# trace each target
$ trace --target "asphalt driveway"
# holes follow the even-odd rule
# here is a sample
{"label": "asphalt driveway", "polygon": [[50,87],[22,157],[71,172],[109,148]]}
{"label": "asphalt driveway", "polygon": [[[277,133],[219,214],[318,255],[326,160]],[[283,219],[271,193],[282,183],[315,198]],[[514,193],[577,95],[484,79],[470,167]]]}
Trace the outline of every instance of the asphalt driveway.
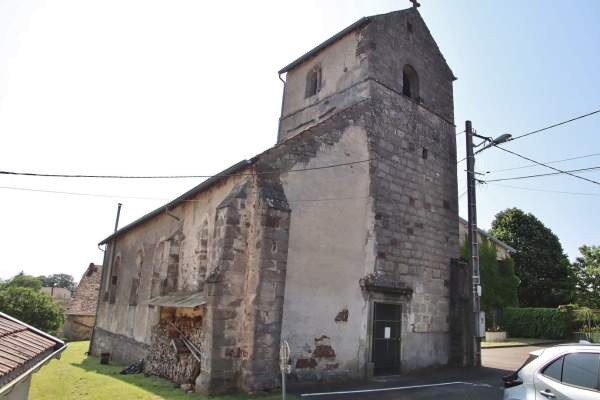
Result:
{"label": "asphalt driveway", "polygon": [[350,381],[311,383],[304,384],[300,383],[288,384],[288,393],[303,398],[311,400],[352,400],[356,399],[367,400],[394,399],[428,400],[436,398],[446,400],[501,400],[503,396],[502,377],[520,367],[530,352],[542,346],[520,346],[503,348],[482,348],[482,367],[443,367],[427,369],[404,375],[380,377],[367,381]]}

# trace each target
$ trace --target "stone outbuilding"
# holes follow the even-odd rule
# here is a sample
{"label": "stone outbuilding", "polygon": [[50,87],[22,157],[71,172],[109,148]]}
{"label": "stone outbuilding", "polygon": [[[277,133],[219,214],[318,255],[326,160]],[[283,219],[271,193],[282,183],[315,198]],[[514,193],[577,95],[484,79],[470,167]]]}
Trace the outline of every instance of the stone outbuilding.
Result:
{"label": "stone outbuilding", "polygon": [[90,340],[91,336],[91,332],[95,322],[96,309],[97,305],[102,267],[91,262],[86,271],[83,275],[70,300],[66,306],[66,319],[65,324],[62,330],[62,336],[72,341]]}
{"label": "stone outbuilding", "polygon": [[110,352],[113,359],[126,364],[145,357],[147,370],[186,385],[195,385],[196,392],[213,393],[234,389],[258,390],[280,386],[278,360],[280,341],[288,341],[291,350],[289,378],[299,380],[355,379],[407,371],[452,361],[451,342],[452,328],[451,287],[465,287],[451,282],[451,272],[459,253],[459,231],[453,91],[454,76],[416,8],[361,19],[279,71],[286,79],[277,145],[254,158],[240,162],[104,239],[100,244],[106,246],[99,305],[91,349],[94,354]]}

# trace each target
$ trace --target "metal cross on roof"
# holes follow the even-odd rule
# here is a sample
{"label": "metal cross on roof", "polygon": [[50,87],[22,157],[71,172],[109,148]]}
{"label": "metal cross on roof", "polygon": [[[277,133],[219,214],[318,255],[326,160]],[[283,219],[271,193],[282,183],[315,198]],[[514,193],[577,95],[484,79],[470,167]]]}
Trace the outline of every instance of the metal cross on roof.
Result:
{"label": "metal cross on roof", "polygon": [[409,0],[412,4],[413,2],[413,8],[421,7],[420,6],[420,2],[419,4],[417,0]]}

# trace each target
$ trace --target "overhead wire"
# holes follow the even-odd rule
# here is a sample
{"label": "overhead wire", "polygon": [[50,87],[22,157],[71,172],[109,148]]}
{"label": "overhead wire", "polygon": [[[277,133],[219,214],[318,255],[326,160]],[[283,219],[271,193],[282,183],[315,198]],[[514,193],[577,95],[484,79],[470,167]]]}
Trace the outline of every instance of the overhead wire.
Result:
{"label": "overhead wire", "polygon": [[595,114],[600,113],[600,110],[596,110],[587,114],[576,117],[556,124],[540,129],[521,135],[512,138],[507,141],[512,141],[544,131],[552,128],[572,122],[581,119]]}
{"label": "overhead wire", "polygon": [[588,193],[571,192],[540,189],[533,188],[527,187],[523,187],[513,186],[495,183],[491,183],[490,185],[510,188],[517,189],[535,191],[552,193],[565,194],[573,195],[594,196],[600,196],[600,194]]}
{"label": "overhead wire", "polygon": [[[197,175],[180,175],[158,176],[135,176],[113,175],[94,175],[72,174],[50,174],[27,172],[0,171],[0,175],[26,176],[37,177],[66,178],[123,179],[177,179],[200,178],[214,178],[221,177],[244,176],[256,176],[272,174],[272,172],[246,173],[236,174]],[[338,167],[358,164],[390,158],[400,155],[409,150],[403,148],[400,154],[395,153],[389,156],[383,156],[371,158],[363,160],[317,167],[304,168],[287,170],[286,173],[293,172],[303,172],[307,171],[334,168]]]}
{"label": "overhead wire", "polygon": [[[561,122],[544,128],[542,128],[534,131],[508,139],[506,142],[509,142],[528,136],[559,126],[578,120],[595,114],[600,113],[600,109],[592,112]],[[467,159],[466,158],[466,157],[457,162],[457,164]],[[498,147],[497,145],[494,147]]]}
{"label": "overhead wire", "polygon": [[589,168],[585,168],[567,171],[532,175],[516,177],[504,178],[488,180],[485,180],[486,183],[503,181],[512,180],[516,180],[532,178],[560,175],[561,174],[567,174],[581,172],[589,172],[595,170],[599,170],[600,167],[591,167]]}
{"label": "overhead wire", "polygon": [[511,151],[499,146],[496,146],[496,148],[514,155],[521,158],[525,159],[529,161],[545,167],[576,178],[590,182],[595,184],[600,185],[600,182],[599,182],[589,179],[575,175],[567,171],[563,171],[559,169],[553,167],[536,161]]}
{"label": "overhead wire", "polygon": [[[596,153],[594,154],[576,157],[565,159],[547,162],[543,163],[546,164],[551,164],[558,163],[575,160],[591,157],[596,156],[600,156],[600,153]],[[529,165],[523,166],[504,169],[501,170],[487,171],[487,173],[492,173],[503,172],[513,170],[529,168],[531,167],[538,166],[538,164],[531,164]]]}
{"label": "overhead wire", "polygon": [[[132,178],[150,179],[171,178],[197,178],[202,177],[206,178],[219,177],[246,176],[257,176],[271,173],[273,172],[244,174],[227,174],[203,176],[204,175],[184,176],[123,176],[93,175],[75,175],[53,174],[19,173],[14,172],[0,171],[1,174],[47,177],[78,178],[115,178],[119,179]],[[24,188],[0,186],[0,189],[16,190],[60,194],[97,197],[122,198],[126,199],[155,200],[167,201],[171,199],[130,196],[108,195],[84,193],[71,192]],[[284,172],[303,172],[313,170],[319,170],[338,167],[358,164],[373,161],[382,160],[398,156],[408,151],[408,149],[400,149],[402,150],[399,154],[395,153],[388,156],[375,157],[363,160],[317,167],[293,169]],[[315,199],[295,200],[288,200],[288,202],[319,201],[329,201],[360,199],[366,197],[349,198]],[[206,200],[182,200],[187,202],[202,201]]]}

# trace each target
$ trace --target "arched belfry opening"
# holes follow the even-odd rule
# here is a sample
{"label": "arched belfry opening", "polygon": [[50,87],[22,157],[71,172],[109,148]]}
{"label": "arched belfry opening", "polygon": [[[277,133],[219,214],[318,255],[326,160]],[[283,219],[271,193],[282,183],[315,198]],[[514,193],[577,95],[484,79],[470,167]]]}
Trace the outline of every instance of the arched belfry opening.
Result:
{"label": "arched belfry opening", "polygon": [[322,68],[320,64],[317,64],[310,70],[307,76],[306,89],[306,93],[305,97],[307,98],[315,95],[321,91],[322,85]]}
{"label": "arched belfry opening", "polygon": [[404,95],[418,102],[420,101],[419,86],[419,82],[418,75],[416,71],[413,67],[406,63],[403,68],[403,95]]}

